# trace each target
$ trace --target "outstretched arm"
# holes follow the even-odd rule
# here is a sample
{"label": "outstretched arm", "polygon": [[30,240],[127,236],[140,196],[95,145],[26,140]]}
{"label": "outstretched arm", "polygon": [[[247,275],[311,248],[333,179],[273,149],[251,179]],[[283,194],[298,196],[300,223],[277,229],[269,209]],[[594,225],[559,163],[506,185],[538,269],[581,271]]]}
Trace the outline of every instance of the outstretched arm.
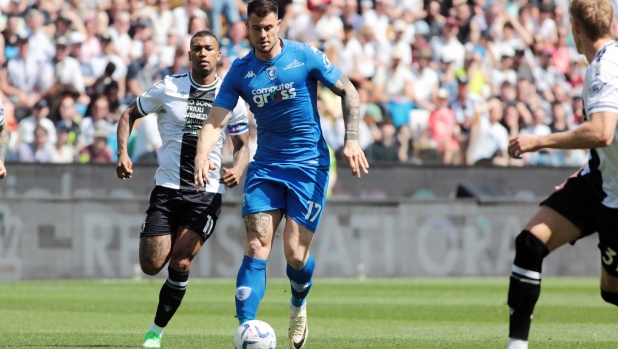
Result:
{"label": "outstretched arm", "polygon": [[214,170],[213,166],[208,159],[210,154],[213,150],[221,134],[223,128],[228,121],[231,115],[231,110],[226,109],[221,107],[213,106],[209,114],[202,127],[198,140],[195,161],[195,169],[194,178],[196,187],[196,191],[198,191],[200,187],[205,187],[206,183],[209,183],[208,174],[208,170]]}
{"label": "outstretched arm", "polygon": [[600,148],[608,146],[614,140],[616,127],[618,120],[618,114],[610,112],[599,112],[591,115],[590,122],[584,123],[572,130],[539,137],[528,135],[522,135],[515,138],[510,141],[508,152],[511,157],[520,158],[523,153],[530,152],[534,152],[544,148],[561,149],[581,149]]}
{"label": "outstretched arm", "polygon": [[9,141],[9,134],[5,126],[3,125],[1,126],[0,127],[0,179],[2,179],[6,177],[7,173],[4,163],[8,149]]}
{"label": "outstretched arm", "polygon": [[342,98],[342,106],[345,129],[343,156],[350,167],[353,175],[359,178],[361,177],[361,168],[364,173],[368,173],[369,166],[365,156],[358,144],[358,130],[360,118],[360,102],[358,93],[353,85],[347,77],[342,74],[337,83],[331,89],[334,93]]}
{"label": "outstretched arm", "polygon": [[136,103],[134,100],[123,112],[120,118],[117,129],[117,149],[118,161],[116,170],[118,178],[124,180],[132,177],[132,163],[129,157],[127,147],[129,137],[135,121],[143,116],[138,110]]}

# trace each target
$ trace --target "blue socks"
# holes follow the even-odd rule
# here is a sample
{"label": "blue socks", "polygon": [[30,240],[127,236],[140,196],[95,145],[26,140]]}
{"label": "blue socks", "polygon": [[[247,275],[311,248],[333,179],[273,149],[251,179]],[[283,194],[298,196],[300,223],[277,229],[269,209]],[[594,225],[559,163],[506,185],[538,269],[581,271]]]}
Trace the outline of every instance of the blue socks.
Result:
{"label": "blue socks", "polygon": [[301,269],[297,270],[293,269],[288,263],[286,270],[287,275],[290,280],[292,297],[291,304],[296,307],[299,307],[303,305],[312,285],[312,277],[315,267],[315,262],[313,256],[310,254],[306,263]]}
{"label": "blue socks", "polygon": [[266,286],[266,270],[267,260],[257,259],[245,255],[237,276],[235,301],[236,305],[236,316],[241,324],[249,320],[255,319],[259,304],[265,294]]}

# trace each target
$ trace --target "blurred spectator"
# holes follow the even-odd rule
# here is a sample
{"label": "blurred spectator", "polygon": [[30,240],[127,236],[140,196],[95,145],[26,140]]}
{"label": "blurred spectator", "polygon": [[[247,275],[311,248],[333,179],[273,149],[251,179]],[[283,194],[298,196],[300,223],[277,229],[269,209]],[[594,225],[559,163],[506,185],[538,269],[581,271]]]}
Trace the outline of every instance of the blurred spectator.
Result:
{"label": "blurred spectator", "polygon": [[332,4],[328,5],[318,5],[314,11],[322,11],[322,16],[315,25],[315,29],[319,39],[324,41],[328,41],[332,39],[337,39],[341,40],[343,37],[343,23],[338,15],[338,10],[337,6]]}
{"label": "blurred spectator", "polygon": [[[419,108],[422,108],[430,111],[434,110],[435,107],[432,102],[437,96],[439,81],[438,73],[433,70],[429,65],[431,58],[431,51],[429,46],[427,46],[418,50],[418,63],[414,65],[412,72],[413,73],[414,81],[415,102]],[[448,94],[448,91],[444,91]]]}
{"label": "blurred spectator", "polygon": [[86,37],[84,42],[82,45],[79,56],[79,61],[83,64],[90,64],[92,59],[93,58],[101,54],[101,45],[98,37],[97,36],[97,18],[93,15],[84,19],[85,26],[86,32]]}
{"label": "blurred spectator", "polygon": [[230,64],[237,58],[243,57],[252,48],[247,38],[247,30],[245,22],[237,21],[230,26],[227,35],[221,39],[221,45],[220,50],[224,59],[228,59]]}
{"label": "blurred spectator", "polygon": [[393,35],[393,41],[392,45],[393,47],[393,51],[398,51],[400,50],[403,55],[401,59],[401,64],[405,66],[410,67],[412,63],[412,53],[410,43],[404,40],[404,34],[408,28],[408,24],[403,20],[399,19],[395,21],[394,20],[392,28],[394,34]]}
{"label": "blurred spectator", "polygon": [[446,20],[441,13],[441,7],[440,2],[434,0],[430,2],[427,8],[427,14],[426,21],[429,26],[429,31],[428,35],[429,39],[431,39],[437,36],[440,36],[445,25]]}
{"label": "blurred spectator", "polygon": [[503,47],[502,49],[500,66],[493,69],[491,74],[492,94],[494,95],[498,94],[499,89],[504,82],[507,82],[514,86],[517,82],[517,73],[512,69],[513,65],[514,57],[515,53],[513,49],[509,47]]}
{"label": "blurred spectator", "polygon": [[474,120],[472,124],[470,139],[470,144],[467,151],[467,161],[468,165],[483,164],[506,165],[509,160],[507,151],[509,139],[507,130],[501,123],[503,115],[502,103],[496,99],[492,99],[486,104],[481,105],[476,108],[474,114]]}
{"label": "blurred spectator", "polygon": [[17,160],[21,162],[34,162],[49,163],[53,161],[55,151],[53,145],[47,141],[48,137],[47,131],[42,126],[37,126],[34,131],[34,137],[32,143],[21,143],[17,149],[16,156],[17,154]]}
{"label": "blurred spectator", "polygon": [[16,106],[24,106],[29,107],[33,106],[50,87],[53,83],[53,69],[49,63],[36,60],[36,55],[29,55],[30,43],[27,37],[20,34],[16,44],[19,50],[19,55],[8,61],[6,69],[3,69],[0,78],[0,87],[3,93],[7,95]]}
{"label": "blurred spectator", "polygon": [[449,104],[450,108],[453,112],[455,117],[455,120],[459,127],[461,132],[458,138],[462,151],[462,158],[464,152],[467,152],[468,144],[470,136],[470,130],[475,117],[476,110],[481,106],[485,104],[485,100],[480,96],[478,94],[470,93],[468,87],[468,79],[466,75],[461,75],[457,81],[457,90],[456,94]]}
{"label": "blurred spectator", "polygon": [[126,100],[127,104],[135,98],[140,95],[153,85],[155,75],[160,71],[154,56],[154,42],[151,40],[147,40],[144,44],[142,57],[132,61],[128,68],[126,80],[127,82],[127,95]]}
{"label": "blurred spectator", "polygon": [[174,25],[176,26],[176,30],[179,36],[183,39],[185,39],[189,33],[189,19],[193,17],[197,17],[202,19],[205,24],[208,19],[207,15],[204,11],[200,9],[202,2],[201,0],[186,0],[183,6],[179,6],[172,11],[174,16]]}
{"label": "blurred spectator", "polygon": [[93,143],[81,149],[79,153],[79,162],[84,163],[112,163],[112,156],[110,151],[107,146],[108,138],[108,131],[106,127],[97,127],[93,134]]}
{"label": "blurred spectator", "polygon": [[341,16],[342,23],[346,23],[351,24],[356,34],[359,33],[363,24],[363,20],[362,16],[358,12],[358,0],[344,0],[344,3]]}
{"label": "blurred spectator", "polygon": [[84,144],[87,146],[93,143],[95,129],[107,129],[108,125],[109,111],[109,100],[104,96],[99,96],[94,101],[91,108],[91,115],[83,119],[80,123],[80,130],[84,140]]}
{"label": "blurred spectator", "polygon": [[131,25],[129,12],[125,11],[120,11],[115,15],[113,25],[107,31],[111,38],[117,50],[117,54],[122,58],[124,62],[128,64],[133,59],[131,52],[133,45],[132,40],[128,33]]}
{"label": "blurred spectator", "polygon": [[431,39],[430,43],[432,50],[434,62],[439,63],[442,58],[446,55],[446,52],[455,58],[454,62],[456,67],[459,68],[463,67],[465,56],[465,51],[463,46],[457,38],[458,30],[458,21],[454,18],[450,17],[446,21],[442,30],[442,34],[440,36],[436,36]]}
{"label": "blurred spectator", "polygon": [[555,50],[548,48],[541,52],[540,64],[533,69],[533,74],[535,78],[535,83],[537,91],[542,94],[542,97],[549,102],[553,102],[555,98],[551,88],[557,85],[565,82],[564,76],[561,75],[555,67],[551,65],[555,51]]}
{"label": "blurred spectator", "polygon": [[414,79],[410,69],[400,64],[404,54],[399,50],[392,53],[392,62],[390,67],[380,67],[377,72],[373,80],[375,87],[373,94],[375,101],[388,111],[395,127],[399,127],[409,122],[409,113],[413,107],[413,100],[415,100],[414,89],[413,83]]}
{"label": "blurred spectator", "polygon": [[133,148],[132,157],[135,161],[156,161],[157,157],[156,151],[162,144],[161,138],[158,131],[157,116],[153,114],[141,118],[136,126],[134,146]]}
{"label": "blurred spectator", "polygon": [[55,152],[53,158],[53,163],[70,163],[74,161],[75,157],[75,149],[74,145],[70,143],[71,131],[68,127],[60,126],[57,130],[57,141],[55,145]]}
{"label": "blurred spectator", "polygon": [[287,35],[288,39],[305,43],[319,48],[320,44],[318,38],[318,34],[315,27],[324,12],[321,7],[319,11],[314,11],[301,13],[291,19],[288,24]]}
{"label": "blurred spectator", "polygon": [[456,155],[460,150],[460,145],[456,138],[459,132],[459,127],[457,126],[453,112],[448,106],[448,101],[449,97],[448,92],[444,89],[440,89],[437,94],[436,99],[436,109],[431,113],[427,123],[427,127],[423,136],[424,140],[431,142],[427,145],[436,149],[442,156],[442,163],[446,165],[453,164],[454,161],[459,161]]}
{"label": "blurred spectator", "polygon": [[170,8],[170,0],[156,0],[156,10],[150,13],[150,19],[153,24],[153,39],[158,47],[161,47],[167,44],[168,38],[168,34],[173,26],[174,24],[174,17]]}
{"label": "blurred spectator", "polygon": [[398,147],[395,140],[396,129],[394,125],[386,122],[382,122],[378,124],[378,132],[374,133],[374,141],[371,145],[365,152],[368,162],[377,161],[381,161],[394,162],[399,161]]}
{"label": "blurred spectator", "polygon": [[182,47],[177,47],[175,51],[174,59],[172,65],[162,69],[155,77],[154,80],[162,80],[165,76],[177,74],[183,74],[188,72],[186,65],[187,57],[187,53],[183,51]]}
{"label": "blurred spectator", "polygon": [[68,138],[67,143],[75,147],[80,148],[84,145],[84,142],[79,125],[82,117],[75,109],[75,101],[72,96],[68,94],[58,98],[57,105],[57,109],[55,113],[58,120],[57,124],[57,128],[63,128],[67,130],[68,134]]}
{"label": "blurred spectator", "polygon": [[26,21],[31,52],[30,53],[36,61],[44,61],[51,60],[54,55],[55,50],[52,42],[43,30],[44,18],[43,14],[39,10],[31,9],[26,15]]}
{"label": "blurred spectator", "polygon": [[7,60],[9,60],[15,57],[19,54],[19,48],[17,47],[19,23],[20,18],[16,15],[12,15],[7,16],[5,28],[2,32],[2,35],[4,39],[4,43],[5,47],[4,51],[4,55]]}
{"label": "blurred spectator", "polygon": [[363,49],[359,41],[356,39],[353,27],[351,24],[346,23],[344,26],[344,33],[343,40],[334,40],[337,54],[332,62],[341,69],[342,73],[346,75],[349,79],[358,84],[364,82],[365,78],[359,70],[358,61],[361,57],[363,52]]}
{"label": "blurred spectator", "polygon": [[373,8],[372,1],[365,0],[361,2],[362,14],[364,25],[373,28],[374,33],[375,37],[379,42],[383,42],[387,41],[387,32],[389,25],[389,18],[385,11],[385,4],[382,2],[387,0],[374,0],[375,8]]}
{"label": "blurred spectator", "polygon": [[225,15],[226,23],[235,23],[241,21],[239,14],[236,4],[235,0],[210,0],[206,3],[210,3],[211,24],[211,28],[213,33],[218,37],[220,37],[222,33],[222,28],[221,15],[224,14]]}
{"label": "blurred spectator", "polygon": [[[119,95],[122,100],[126,94],[126,84],[127,66],[118,54],[115,46],[112,41],[111,37],[108,33],[104,33],[101,37],[100,41],[101,47],[101,53],[99,56],[93,57],[91,63],[93,75],[96,78],[103,78],[104,82],[109,79],[118,82],[120,88]],[[98,89],[95,93],[102,93]]]}
{"label": "blurred spectator", "polygon": [[49,119],[47,117],[51,112],[45,99],[41,99],[35,103],[32,109],[32,115],[21,120],[18,127],[19,137],[20,141],[26,143],[33,143],[35,135],[34,135],[36,127],[43,127],[47,134],[46,140],[51,144],[56,144],[56,131],[54,123]]}
{"label": "blurred spectator", "polygon": [[76,88],[78,92],[83,94],[85,91],[84,80],[79,62],[74,58],[70,56],[69,43],[68,39],[65,37],[59,37],[56,43],[56,52],[53,61],[55,66],[54,73],[55,81],[56,83],[69,84]]}

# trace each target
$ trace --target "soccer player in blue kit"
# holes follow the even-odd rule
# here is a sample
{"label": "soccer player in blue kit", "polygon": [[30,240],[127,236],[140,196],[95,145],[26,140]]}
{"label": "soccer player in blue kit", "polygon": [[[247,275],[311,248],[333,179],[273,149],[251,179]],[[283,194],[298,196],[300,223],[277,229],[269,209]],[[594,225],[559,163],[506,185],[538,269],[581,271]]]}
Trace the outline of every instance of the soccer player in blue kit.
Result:
{"label": "soccer player in blue kit", "polygon": [[360,178],[362,172],[367,173],[368,163],[358,143],[359,99],[357,91],[348,79],[316,48],[300,43],[277,38],[281,22],[277,18],[277,3],[273,0],[255,0],[248,3],[248,29],[253,50],[244,57],[235,60],[224,80],[208,119],[204,123],[199,139],[195,162],[195,176],[196,190],[208,181],[208,157],[240,96],[247,102],[258,124],[258,147],[253,161],[248,167],[243,199],[242,212],[247,234],[244,256],[237,278],[236,303],[236,315],[241,323],[255,318],[266,287],[266,267],[275,232],[284,214],[286,218],[283,241],[292,294],[288,335],[290,348],[298,349],[305,345],[308,332],[305,300],[312,285],[312,276],[315,264],[309,249],[322,214],[327,192],[330,159],[328,147],[322,136],[317,108],[317,93],[318,81],[341,97],[346,136],[343,155],[350,167],[353,175]]}

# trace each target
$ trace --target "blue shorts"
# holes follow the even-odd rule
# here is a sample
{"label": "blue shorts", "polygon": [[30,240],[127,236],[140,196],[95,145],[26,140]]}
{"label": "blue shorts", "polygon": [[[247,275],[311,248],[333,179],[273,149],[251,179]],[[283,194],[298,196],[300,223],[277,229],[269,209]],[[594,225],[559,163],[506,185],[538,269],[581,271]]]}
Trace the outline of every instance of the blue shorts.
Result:
{"label": "blue shorts", "polygon": [[244,190],[242,209],[242,215],[281,209],[285,215],[309,230],[315,232],[321,218],[326,197],[329,177],[329,170],[303,167],[293,165],[275,164],[264,165],[251,162],[248,166]]}

